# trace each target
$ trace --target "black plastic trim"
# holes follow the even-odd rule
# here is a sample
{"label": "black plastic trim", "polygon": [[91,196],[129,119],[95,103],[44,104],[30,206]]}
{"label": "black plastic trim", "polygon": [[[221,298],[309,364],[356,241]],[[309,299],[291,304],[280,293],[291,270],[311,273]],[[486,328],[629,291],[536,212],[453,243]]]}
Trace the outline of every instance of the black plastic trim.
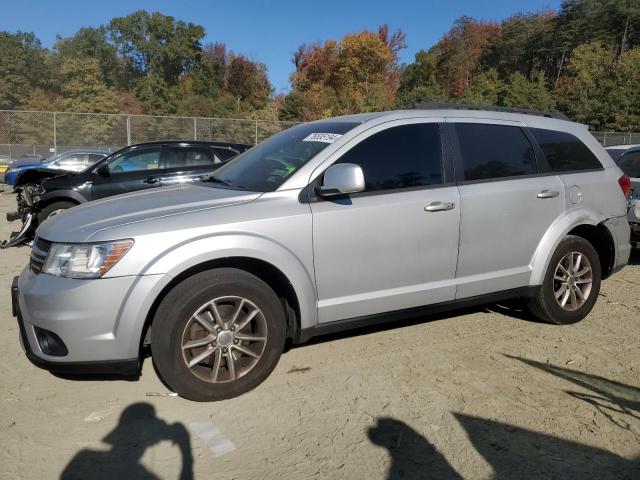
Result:
{"label": "black plastic trim", "polygon": [[411,318],[439,313],[452,310],[486,304],[513,298],[533,298],[538,292],[541,286],[528,286],[493,293],[438,303],[430,305],[411,308],[358,317],[321,324],[301,330],[294,343],[303,343],[314,337],[369,326],[386,323],[391,323]]}

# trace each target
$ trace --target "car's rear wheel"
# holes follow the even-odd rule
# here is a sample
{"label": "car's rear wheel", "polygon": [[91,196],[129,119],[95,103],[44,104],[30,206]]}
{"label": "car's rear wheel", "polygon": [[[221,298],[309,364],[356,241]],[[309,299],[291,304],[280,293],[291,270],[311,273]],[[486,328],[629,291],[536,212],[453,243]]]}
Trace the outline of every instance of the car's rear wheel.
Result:
{"label": "car's rear wheel", "polygon": [[37,214],[38,225],[43,222],[53,214],[54,214],[61,210],[65,210],[76,206],[76,204],[72,202],[64,201],[59,201],[46,206]]}
{"label": "car's rear wheel", "polygon": [[275,367],[283,350],[285,341],[285,314],[281,302],[270,287],[258,277],[237,269],[223,268],[198,273],[174,287],[162,301],[153,320],[151,338],[152,357],[159,373],[168,386],[185,398],[198,401],[211,401],[234,397],[253,389],[263,381]]}
{"label": "car's rear wheel", "polygon": [[569,324],[578,322],[586,317],[595,304],[599,292],[601,281],[601,267],[598,255],[591,243],[581,237],[573,236],[567,236],[558,247],[551,260],[542,286],[536,297],[530,303],[530,310],[537,317],[550,323],[559,324]]}

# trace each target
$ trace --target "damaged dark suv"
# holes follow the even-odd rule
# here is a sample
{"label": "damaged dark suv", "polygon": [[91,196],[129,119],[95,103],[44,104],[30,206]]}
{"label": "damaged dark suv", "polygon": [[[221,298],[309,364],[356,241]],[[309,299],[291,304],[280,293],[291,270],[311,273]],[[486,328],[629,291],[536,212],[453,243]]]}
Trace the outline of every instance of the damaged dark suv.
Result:
{"label": "damaged dark suv", "polygon": [[2,243],[2,248],[24,244],[31,240],[37,226],[54,213],[90,201],[119,194],[174,184],[194,181],[216,169],[228,160],[251,147],[250,145],[221,142],[189,141],[163,141],[138,144],[121,149],[103,160],[81,172],[64,174],[46,169],[35,169],[27,171],[19,177],[17,200],[19,210],[7,214],[7,221],[22,220],[22,227],[18,232],[14,232],[9,240]]}

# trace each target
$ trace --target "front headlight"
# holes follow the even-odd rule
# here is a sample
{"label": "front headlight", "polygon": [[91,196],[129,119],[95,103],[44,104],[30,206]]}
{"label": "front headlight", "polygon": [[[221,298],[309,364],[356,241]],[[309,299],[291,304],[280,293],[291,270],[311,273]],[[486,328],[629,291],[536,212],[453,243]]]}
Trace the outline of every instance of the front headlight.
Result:
{"label": "front headlight", "polygon": [[118,241],[92,244],[52,244],[48,253],[42,272],[57,276],[73,278],[97,278],[103,275],[125,256],[133,245],[134,240],[129,239]]}
{"label": "front headlight", "polygon": [[5,174],[8,174],[15,173],[19,170],[16,168],[8,168],[5,172]]}

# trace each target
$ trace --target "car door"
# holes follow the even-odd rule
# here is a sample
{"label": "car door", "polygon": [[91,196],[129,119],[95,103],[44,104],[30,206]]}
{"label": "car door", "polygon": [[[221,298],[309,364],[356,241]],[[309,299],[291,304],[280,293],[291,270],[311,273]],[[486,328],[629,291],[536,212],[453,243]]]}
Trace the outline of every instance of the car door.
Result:
{"label": "car door", "polygon": [[531,265],[535,250],[548,229],[564,212],[564,185],[556,174],[539,172],[537,150],[524,129],[514,122],[501,122],[489,123],[477,120],[447,119],[456,154],[456,173],[461,199],[461,219],[456,298],[464,298],[528,286],[531,274]]}
{"label": "car door", "polygon": [[143,146],[129,149],[109,160],[94,170],[91,192],[92,199],[96,199],[160,186],[159,177],[162,173],[160,169],[161,146]]}
{"label": "car door", "polygon": [[342,198],[326,200],[312,196],[314,267],[317,287],[319,322],[328,322],[405,309],[453,299],[460,213],[458,191],[452,181],[451,173],[443,164],[443,145],[438,122],[426,123],[422,120],[408,124],[404,122],[391,122],[368,130],[334,163],[352,163],[362,166],[366,186],[365,191]]}
{"label": "car door", "polygon": [[215,170],[221,163],[216,157],[214,150],[205,145],[176,144],[164,146],[162,156],[162,171],[158,179],[161,185],[166,185],[196,181],[203,175]]}

